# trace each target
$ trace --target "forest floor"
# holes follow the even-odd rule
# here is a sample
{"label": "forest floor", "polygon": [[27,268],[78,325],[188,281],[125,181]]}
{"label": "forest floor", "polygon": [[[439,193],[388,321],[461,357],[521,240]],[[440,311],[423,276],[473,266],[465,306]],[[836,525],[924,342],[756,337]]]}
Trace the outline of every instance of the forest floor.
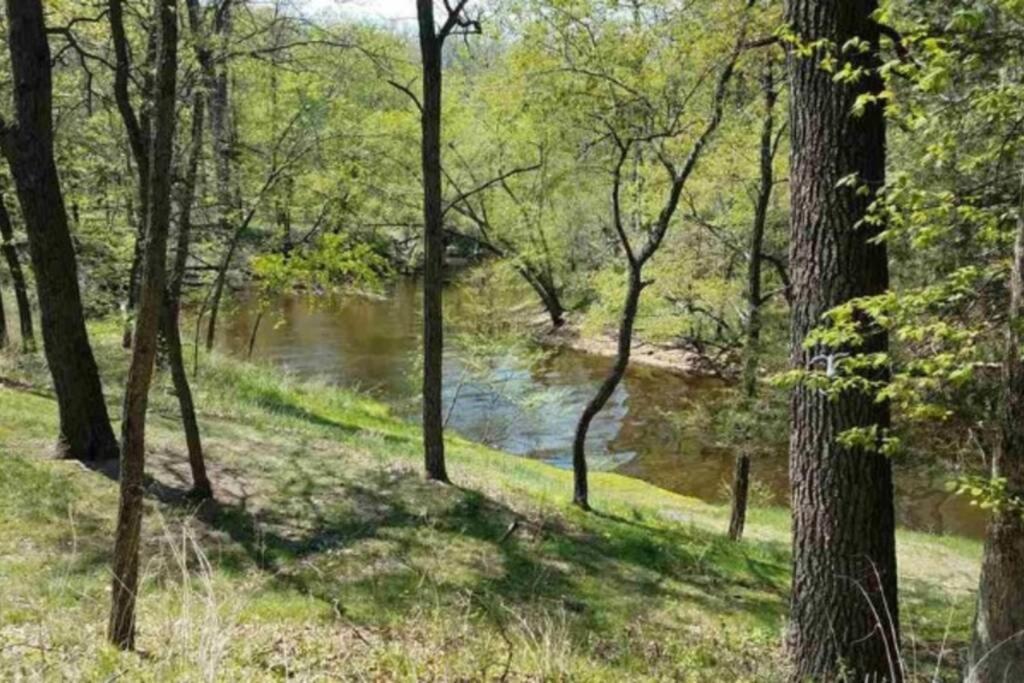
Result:
{"label": "forest floor", "polygon": [[[143,572],[138,621],[140,655],[120,653],[104,644],[117,487],[109,475],[52,457],[57,412],[39,355],[0,355],[0,680],[90,680],[601,680],[774,681],[785,676],[782,652],[789,572],[788,515],[781,509],[752,510],[746,540],[734,544],[724,538],[728,511],[611,473],[592,474],[593,514],[570,507],[571,473],[452,437],[447,442],[452,486],[427,483],[420,475],[419,429],[392,417],[385,407],[350,392],[296,380],[275,370],[216,356],[205,358],[194,386],[217,505],[196,512],[187,501],[188,472],[175,401],[164,372],[154,385],[148,432],[150,491],[144,530]],[[923,680],[931,680],[939,661],[951,681],[971,619],[979,546],[967,540],[903,532],[898,536],[906,665]],[[91,329],[114,417],[127,360],[115,325]]]}

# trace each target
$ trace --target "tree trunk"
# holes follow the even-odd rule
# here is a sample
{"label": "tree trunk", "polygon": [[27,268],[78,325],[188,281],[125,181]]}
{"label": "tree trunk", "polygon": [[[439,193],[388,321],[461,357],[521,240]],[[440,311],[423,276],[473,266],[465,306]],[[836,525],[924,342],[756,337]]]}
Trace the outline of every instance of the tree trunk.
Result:
{"label": "tree trunk", "polygon": [[151,138],[146,230],[145,255],[132,351],[124,399],[120,477],[120,497],[113,563],[112,602],[108,633],[109,640],[121,649],[133,649],[135,641],[135,605],[138,586],[139,553],[143,508],[145,449],[145,425],[149,391],[157,347],[157,333],[165,298],[165,262],[170,215],[171,169],[175,120],[175,92],[177,61],[177,35],[176,0],[156,0],[155,14],[158,26],[157,66],[153,99],[153,121]]}
{"label": "tree trunk", "polygon": [[[753,402],[756,397],[760,351],[762,292],[762,257],[765,227],[774,181],[773,165],[774,159],[774,107],[777,99],[772,62],[770,57],[764,67],[762,85],[765,101],[765,108],[760,141],[760,179],[756,201],[749,250],[746,294],[747,306],[746,337],[744,351],[743,390],[748,410],[754,410]],[[742,539],[745,524],[750,478],[750,455],[742,451],[736,459],[732,495],[732,505],[729,538],[735,541]]]}
{"label": "tree trunk", "polygon": [[[213,349],[216,338],[216,329],[228,271],[231,265],[237,245],[237,238],[233,236],[228,246],[223,259],[216,274],[209,306],[209,317],[207,323],[205,342],[205,347],[208,352]],[[230,222],[221,220],[221,228],[230,229]],[[240,236],[237,230],[236,235]]]}
{"label": "tree trunk", "polygon": [[192,395],[184,363],[180,330],[180,305],[182,288],[189,252],[191,233],[191,210],[194,200],[198,169],[202,148],[205,107],[202,92],[197,92],[193,95],[191,139],[179,201],[179,217],[175,257],[166,293],[161,323],[175,393],[178,399],[186,439],[193,482],[192,496],[201,499],[213,498],[212,487],[208,477]]}
{"label": "tree trunk", "polygon": [[[114,86],[114,100],[125,126],[132,158],[141,181],[138,194],[139,208],[137,219],[138,227],[128,281],[124,309],[125,316],[122,342],[123,348],[130,348],[131,340],[132,321],[138,301],[142,263],[144,256],[145,222],[148,216],[147,199],[144,189],[148,187],[146,175],[149,171],[149,164],[145,130],[147,125],[137,117],[132,106],[129,85],[131,78],[130,48],[124,25],[122,0],[108,0],[107,11],[115,57]],[[149,46],[149,54],[155,49],[151,38]],[[151,79],[146,77],[146,85],[152,87]]]}
{"label": "tree trunk", "polygon": [[[892,477],[890,461],[878,448],[843,446],[838,437],[851,429],[878,429],[879,439],[890,424],[889,406],[868,392],[849,390],[834,398],[804,384],[794,390],[791,402],[790,474],[793,522],[793,578],[788,643],[795,681],[815,680],[900,681],[903,676],[899,659],[899,630]],[[873,243],[880,226],[863,220],[885,178],[886,140],[883,106],[871,103],[861,115],[853,115],[854,102],[862,93],[879,93],[883,85],[877,70],[879,29],[871,17],[877,6],[875,0],[787,0],[786,17],[801,44],[825,40],[836,52],[856,38],[870,47],[865,53],[847,50],[839,58],[853,60],[865,73],[855,84],[837,82],[820,64],[828,48],[817,48],[807,57],[792,49],[787,57],[791,86],[791,262],[793,291],[791,358],[794,368],[809,370],[824,357],[830,364],[839,351],[855,354],[885,352],[888,338],[862,313],[864,344],[854,349],[803,348],[806,336],[821,324],[822,314],[852,299],[882,293],[888,288],[888,265],[885,244]]]}
{"label": "tree trunk", "polygon": [[[237,234],[238,230],[232,231],[232,223],[239,219],[240,212],[235,200],[236,195],[233,169],[235,138],[231,118],[229,82],[228,45],[233,25],[232,16],[232,0],[226,0],[216,14],[212,36],[217,39],[220,59],[214,61],[209,53],[201,63],[209,92],[210,127],[213,145],[219,231],[224,235]],[[205,343],[206,351],[212,350],[216,337],[216,330],[227,273],[231,266],[238,239],[234,238],[228,246],[214,285],[213,295],[210,301]]]}
{"label": "tree trunk", "polygon": [[972,645],[970,649],[967,680],[971,683],[989,683],[1024,680],[1024,506],[1024,371],[1024,360],[1021,356],[1022,332],[1024,328],[1024,215],[1018,219],[1018,228],[1010,286],[1011,296],[1003,374],[1003,392],[1000,443],[992,464],[992,478],[1005,478],[1008,500],[994,511],[987,528]]}
{"label": "tree trunk", "polygon": [[729,532],[729,538],[734,541],[741,540],[744,531],[748,501],[750,474],[750,457],[745,454],[741,454],[736,457],[732,490],[732,503]]}
{"label": "tree trunk", "polygon": [[31,308],[28,296],[28,290],[15,244],[12,223],[2,195],[0,195],[0,240],[2,248],[10,273],[18,310],[22,349],[35,350],[35,343]]}
{"label": "tree trunk", "polygon": [[426,474],[429,479],[447,482],[443,435],[442,383],[443,379],[443,317],[442,298],[444,254],[441,158],[442,50],[443,43],[434,24],[433,0],[417,0],[423,78],[422,107],[422,142],[421,149],[424,198],[423,341],[424,360],[422,393],[423,429]]}
{"label": "tree trunk", "polygon": [[565,310],[561,302],[557,287],[545,277],[539,273],[534,272],[530,266],[524,265],[517,269],[522,276],[532,287],[540,299],[551,320],[553,327],[557,329],[565,324]]}
{"label": "tree trunk", "polygon": [[[627,293],[620,322],[616,360],[609,374],[583,412],[577,425],[573,444],[574,504],[589,511],[587,468],[585,453],[587,433],[591,423],[611,396],[626,372],[631,351],[633,328],[642,292],[646,285],[642,278],[643,267],[659,249],[670,226],[684,189],[707,145],[721,123],[728,86],[743,44],[747,24],[745,19],[736,45],[718,76],[712,100],[712,110],[703,130],[696,138],[682,167],[678,170],[671,164],[667,165],[671,175],[671,182],[665,202],[642,247],[638,252],[634,250],[624,225],[621,197],[623,167],[630,154],[632,142],[626,143],[616,136],[619,155],[613,174],[612,204],[615,229],[629,266]],[[750,9],[753,2],[748,0],[745,8]]]}
{"label": "tree trunk", "polygon": [[98,461],[116,457],[117,447],[104,400],[98,369],[88,340],[77,277],[77,265],[53,153],[51,61],[41,3],[37,0],[7,0],[8,36],[15,96],[16,126],[3,131],[3,151],[9,162],[26,226],[40,309],[44,350],[55,388],[60,418],[60,446],[64,456],[86,461]]}
{"label": "tree trunk", "polygon": [[164,307],[161,319],[161,330],[165,343],[167,358],[175,391],[179,404],[189,457],[189,462],[193,483],[191,496],[201,500],[213,498],[212,486],[208,477],[194,404],[184,362],[178,317],[178,306],[167,301]]}
{"label": "tree trunk", "polygon": [[0,291],[0,349],[6,349],[9,343],[6,319],[2,296],[2,291]]}
{"label": "tree trunk", "polygon": [[587,465],[585,454],[587,433],[594,418],[603,408],[621,381],[628,366],[631,350],[633,328],[638,309],[640,296],[644,287],[639,266],[631,266],[625,303],[620,321],[616,359],[611,370],[581,415],[576,428],[573,445],[574,490],[573,503],[585,510],[589,510]]}

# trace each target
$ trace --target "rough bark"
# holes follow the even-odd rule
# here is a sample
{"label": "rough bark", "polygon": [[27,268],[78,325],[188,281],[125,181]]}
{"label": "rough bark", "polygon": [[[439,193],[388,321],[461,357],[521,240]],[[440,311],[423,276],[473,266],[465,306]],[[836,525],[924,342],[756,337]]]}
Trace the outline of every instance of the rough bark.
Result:
{"label": "rough bark", "polygon": [[[850,429],[876,429],[881,436],[890,423],[889,406],[865,391],[847,391],[834,398],[815,388],[799,386],[791,398],[790,476],[793,523],[793,576],[788,644],[795,681],[818,680],[901,681],[892,476],[890,462],[880,449],[844,446],[838,438]],[[882,83],[877,71],[879,30],[871,16],[877,6],[875,0],[787,0],[786,17],[801,44],[824,40],[836,50],[858,38],[870,48],[862,53],[847,51],[838,57],[866,70],[856,84],[838,82],[820,66],[826,48],[817,48],[807,57],[792,49],[787,58],[791,89],[790,125],[791,143],[791,278],[793,287],[791,361],[795,368],[810,369],[841,352],[854,355],[887,351],[888,339],[862,314],[865,343],[850,349],[804,348],[805,337],[821,324],[823,313],[852,299],[882,293],[888,288],[888,265],[885,244],[873,243],[880,226],[862,221],[885,178],[886,140],[884,113],[880,104],[869,105],[861,115],[852,114],[858,95],[882,91]]]}
{"label": "rough bark", "polygon": [[17,304],[22,348],[28,350],[34,350],[35,344],[31,307],[28,295],[28,290],[14,238],[13,228],[4,198],[0,194],[0,241],[10,274]]}
{"label": "rough bark", "polygon": [[442,298],[444,254],[441,155],[442,52],[443,40],[434,23],[433,0],[417,0],[422,68],[422,132],[421,155],[424,198],[423,335],[423,361],[422,413],[425,467],[428,479],[449,481],[445,465],[442,393],[443,369],[443,309]]}
{"label": "rough bark", "polygon": [[37,0],[7,0],[8,38],[14,87],[16,124],[10,128],[3,127],[2,146],[10,166],[27,231],[40,309],[44,350],[56,391],[60,420],[60,449],[65,456],[85,461],[97,461],[116,457],[117,445],[110,423],[97,367],[87,335],[77,275],[77,265],[53,152],[51,59],[41,3]]}
{"label": "rough bark", "polygon": [[[743,392],[749,409],[753,410],[753,402],[757,394],[757,377],[760,358],[761,318],[761,309],[763,305],[762,284],[763,243],[769,205],[774,182],[774,109],[777,98],[772,61],[769,57],[762,75],[762,88],[765,106],[760,139],[760,179],[755,203],[748,258],[746,295],[747,315],[745,330],[743,381]],[[741,539],[744,531],[749,494],[751,458],[749,452],[741,451],[736,458],[732,491],[729,538],[735,541]]]}
{"label": "rough bark", "polygon": [[176,0],[157,0],[154,12],[158,24],[157,45],[157,64],[154,88],[152,132],[150,138],[145,253],[133,343],[124,400],[120,470],[120,499],[113,560],[112,602],[108,633],[109,640],[121,649],[133,649],[135,641],[135,605],[138,586],[139,553],[143,508],[145,454],[145,425],[149,391],[157,349],[157,333],[165,296],[165,266],[171,204],[171,167],[175,118],[175,92],[177,61],[177,33]]}
{"label": "rough bark", "polygon": [[1019,219],[1010,287],[1011,295],[1003,373],[1003,397],[1000,421],[1000,443],[992,463],[992,477],[1005,479],[1008,500],[993,512],[987,528],[972,645],[970,649],[967,679],[970,683],[989,683],[1024,680],[1024,359],[1021,354],[1024,325],[1024,215]]}

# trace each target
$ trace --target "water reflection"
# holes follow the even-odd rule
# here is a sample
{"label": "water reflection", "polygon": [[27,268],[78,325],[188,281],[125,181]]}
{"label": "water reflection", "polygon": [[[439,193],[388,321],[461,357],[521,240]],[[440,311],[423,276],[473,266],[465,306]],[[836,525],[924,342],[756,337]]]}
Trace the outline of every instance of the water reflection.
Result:
{"label": "water reflection", "polygon": [[[400,281],[384,297],[283,295],[267,312],[257,334],[253,357],[272,361],[296,374],[369,391],[412,419],[418,417],[420,294],[414,281]],[[452,343],[445,354],[445,405],[452,406],[448,426],[466,436],[512,453],[569,467],[574,422],[607,370],[610,360],[568,351],[559,352],[537,365],[507,352],[488,356],[484,373],[479,370],[480,362]],[[725,500],[732,467],[732,454],[681,428],[671,420],[696,402],[714,402],[716,382],[685,380],[662,371],[633,367],[589,431],[588,449],[594,469],[613,469],[679,493],[713,501]],[[897,467],[897,510],[900,523],[916,529],[981,537],[984,515],[944,490],[942,473],[924,468]],[[754,475],[763,494],[776,504],[786,504],[788,486],[785,452],[756,460]],[[243,300],[227,318],[221,342],[234,353],[245,354],[256,313],[254,305]],[[486,294],[452,287],[446,292],[446,312],[450,321],[480,309],[469,305]]]}

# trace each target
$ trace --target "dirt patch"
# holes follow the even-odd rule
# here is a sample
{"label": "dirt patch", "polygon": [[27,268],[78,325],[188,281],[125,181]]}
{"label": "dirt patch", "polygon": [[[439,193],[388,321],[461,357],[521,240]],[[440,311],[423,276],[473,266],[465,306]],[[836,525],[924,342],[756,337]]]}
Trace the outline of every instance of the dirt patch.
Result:
{"label": "dirt patch", "polygon": [[[734,373],[732,360],[715,358],[698,353],[691,349],[671,344],[655,344],[634,338],[630,359],[631,363],[667,371],[679,376],[691,378],[731,378]],[[560,328],[552,328],[546,317],[531,321],[535,338],[541,345],[556,348],[565,348],[580,352],[603,357],[616,357],[618,345],[616,336],[612,334],[584,335],[578,323],[569,320]]]}

